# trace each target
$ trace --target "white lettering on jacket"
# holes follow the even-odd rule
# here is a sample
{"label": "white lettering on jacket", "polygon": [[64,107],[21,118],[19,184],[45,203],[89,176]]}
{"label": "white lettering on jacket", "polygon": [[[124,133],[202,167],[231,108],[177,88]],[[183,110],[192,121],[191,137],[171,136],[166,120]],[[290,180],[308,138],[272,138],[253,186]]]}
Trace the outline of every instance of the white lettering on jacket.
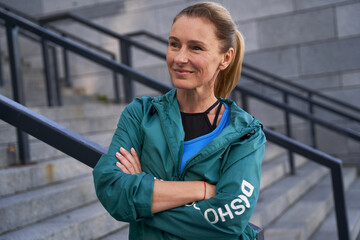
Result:
{"label": "white lettering on jacket", "polygon": [[[204,212],[205,217],[207,220],[208,221],[213,224],[217,223],[219,219],[219,218],[216,211],[214,209],[210,208],[208,209]],[[212,213],[214,219],[212,222],[209,218],[209,213]]]}
{"label": "white lettering on jacket", "polygon": [[243,214],[245,212],[246,208],[251,208],[250,203],[248,199],[252,196],[254,188],[252,184],[243,179],[241,187],[242,194],[238,195],[238,197],[232,200],[230,204],[224,204],[225,212],[222,208],[218,208],[217,211],[213,208],[209,208],[204,212],[204,216],[206,220],[213,224],[216,224],[219,220],[219,216],[222,222],[226,222],[226,218],[227,216],[230,220],[234,218],[234,214],[238,216]]}

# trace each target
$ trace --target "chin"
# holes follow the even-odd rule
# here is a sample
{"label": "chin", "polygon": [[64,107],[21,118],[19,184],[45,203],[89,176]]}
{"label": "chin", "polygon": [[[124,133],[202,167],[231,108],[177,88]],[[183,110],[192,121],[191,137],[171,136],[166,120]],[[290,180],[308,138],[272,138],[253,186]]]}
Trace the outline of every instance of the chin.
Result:
{"label": "chin", "polygon": [[190,83],[188,81],[180,80],[175,80],[177,81],[173,81],[173,84],[175,88],[179,89],[188,90],[194,89],[197,87],[192,84],[188,84]]}

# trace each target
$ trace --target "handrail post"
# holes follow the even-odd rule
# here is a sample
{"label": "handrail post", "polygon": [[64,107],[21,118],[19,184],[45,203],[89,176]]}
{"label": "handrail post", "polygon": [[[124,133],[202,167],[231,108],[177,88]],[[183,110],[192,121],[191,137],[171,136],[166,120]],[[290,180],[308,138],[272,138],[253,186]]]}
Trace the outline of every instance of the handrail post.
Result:
{"label": "handrail post", "polygon": [[[291,138],[292,136],[290,119],[290,115],[289,113],[285,108],[285,121],[286,131],[286,135]],[[292,151],[290,150],[288,150],[288,154],[289,162],[290,173],[291,175],[295,175],[296,171],[295,168],[294,159],[294,155]],[[285,91],[283,94],[283,102],[288,105],[289,101],[288,99],[288,95]]]}
{"label": "handrail post", "polygon": [[256,240],[264,240],[264,230],[258,226],[255,225],[250,222],[248,224],[252,229],[256,231],[257,235]]}
{"label": "handrail post", "polygon": [[52,56],[53,62],[52,60],[53,66],[53,68],[51,68],[55,71],[53,71],[55,82],[55,87],[57,103],[58,106],[62,106],[63,105],[62,101],[62,97],[61,86],[59,76],[58,67],[57,54],[56,47],[54,46],[51,47],[52,52]]}
{"label": "handrail post", "polygon": [[338,235],[338,239],[345,240],[350,240],[350,238],[348,226],[348,221],[346,209],[345,196],[343,181],[343,178],[342,169],[341,165],[336,165],[336,167],[332,167],[331,169],[332,185],[334,201],[336,217],[337,229]]}
{"label": "handrail post", "polygon": [[64,74],[65,86],[68,87],[72,87],[70,72],[69,58],[69,54],[67,49],[65,48],[63,48],[63,58]]}
{"label": "handrail post", "polygon": [[[116,71],[113,71],[113,77],[114,91],[115,103],[119,103],[121,102],[120,97],[120,93],[119,89],[120,91],[119,80],[118,75]],[[116,60],[115,55],[113,55],[112,58],[114,60]]]}
{"label": "handrail post", "polygon": [[2,56],[1,45],[1,41],[0,43],[0,87],[4,85],[3,73],[2,68],[3,67],[2,64],[3,66],[2,61]]}
{"label": "handrail post", "polygon": [[51,68],[50,70],[51,65],[49,63],[50,60],[48,48],[48,44],[46,40],[42,38],[41,41],[42,50],[43,58],[43,62],[44,70],[47,95],[47,102],[50,107],[54,106],[53,88],[51,78]]}
{"label": "handrail post", "polygon": [[[314,122],[310,120],[310,124],[311,138],[311,146],[315,148],[316,148],[317,144],[316,143],[316,135],[315,126]],[[309,112],[312,116],[314,113],[314,109],[313,109],[314,107],[312,101],[309,101]],[[312,92],[308,92],[308,99],[312,100]]]}
{"label": "handrail post", "polygon": [[[63,47],[62,49],[63,57],[63,64],[64,76],[65,86],[68,87],[72,87],[71,79],[70,74],[69,56],[68,50],[67,49]],[[64,32],[62,35],[63,37],[67,37],[67,36]]]}
{"label": "handrail post", "polygon": [[[15,101],[23,105],[25,105],[24,89],[22,77],[20,50],[18,40],[18,27],[9,22],[6,22],[6,30],[9,58],[11,75],[12,83],[13,97]],[[19,158],[21,163],[25,164],[30,162],[30,152],[28,136],[26,133],[17,128],[17,138]]]}
{"label": "handrail post", "polygon": [[248,111],[248,106],[247,97],[245,92],[241,92],[241,98],[242,108],[244,111]]}
{"label": "handrail post", "polygon": [[[131,46],[127,41],[123,40],[124,41],[119,40],[120,48],[121,63],[131,67],[131,53],[130,46]],[[134,96],[134,90],[133,83],[128,75],[129,74],[124,74],[123,80],[124,78],[124,83],[125,99],[127,103],[131,102],[133,100]]]}

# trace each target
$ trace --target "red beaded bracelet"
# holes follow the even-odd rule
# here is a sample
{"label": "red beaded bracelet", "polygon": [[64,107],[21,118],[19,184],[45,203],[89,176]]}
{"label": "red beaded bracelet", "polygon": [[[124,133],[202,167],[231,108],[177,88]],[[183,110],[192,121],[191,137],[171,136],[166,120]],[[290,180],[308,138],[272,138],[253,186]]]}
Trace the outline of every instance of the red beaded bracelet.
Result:
{"label": "red beaded bracelet", "polygon": [[203,200],[205,200],[206,194],[206,182],[204,180],[204,190],[205,188]]}

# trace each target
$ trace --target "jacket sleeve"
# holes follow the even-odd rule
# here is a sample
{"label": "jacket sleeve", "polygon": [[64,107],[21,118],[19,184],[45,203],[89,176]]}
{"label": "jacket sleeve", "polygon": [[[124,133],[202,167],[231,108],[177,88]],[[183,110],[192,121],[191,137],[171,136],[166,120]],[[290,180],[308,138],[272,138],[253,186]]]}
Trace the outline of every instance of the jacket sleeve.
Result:
{"label": "jacket sleeve", "polygon": [[[241,141],[230,149],[224,156],[223,166],[221,166],[220,172],[221,176],[216,186],[216,196],[207,200],[194,203],[193,204],[172,209],[155,214],[153,217],[144,219],[145,223],[151,226],[185,239],[228,239],[238,239],[248,224],[258,199],[260,186],[261,164],[263,159],[265,138],[263,131],[260,128],[256,133],[248,139]],[[255,235],[249,237],[253,240],[256,236],[255,233]]]}
{"label": "jacket sleeve", "polygon": [[102,155],[97,164],[93,170],[94,183],[97,196],[100,201],[105,208],[116,220],[129,222],[138,220],[147,217],[152,216],[151,207],[154,177],[144,172],[132,175],[123,173],[122,170],[115,165],[118,160],[114,154],[119,151],[121,146],[128,150],[133,146],[139,154],[141,147],[141,120],[143,115],[144,103],[140,99],[136,99],[126,107],[121,116],[107,154]]}

